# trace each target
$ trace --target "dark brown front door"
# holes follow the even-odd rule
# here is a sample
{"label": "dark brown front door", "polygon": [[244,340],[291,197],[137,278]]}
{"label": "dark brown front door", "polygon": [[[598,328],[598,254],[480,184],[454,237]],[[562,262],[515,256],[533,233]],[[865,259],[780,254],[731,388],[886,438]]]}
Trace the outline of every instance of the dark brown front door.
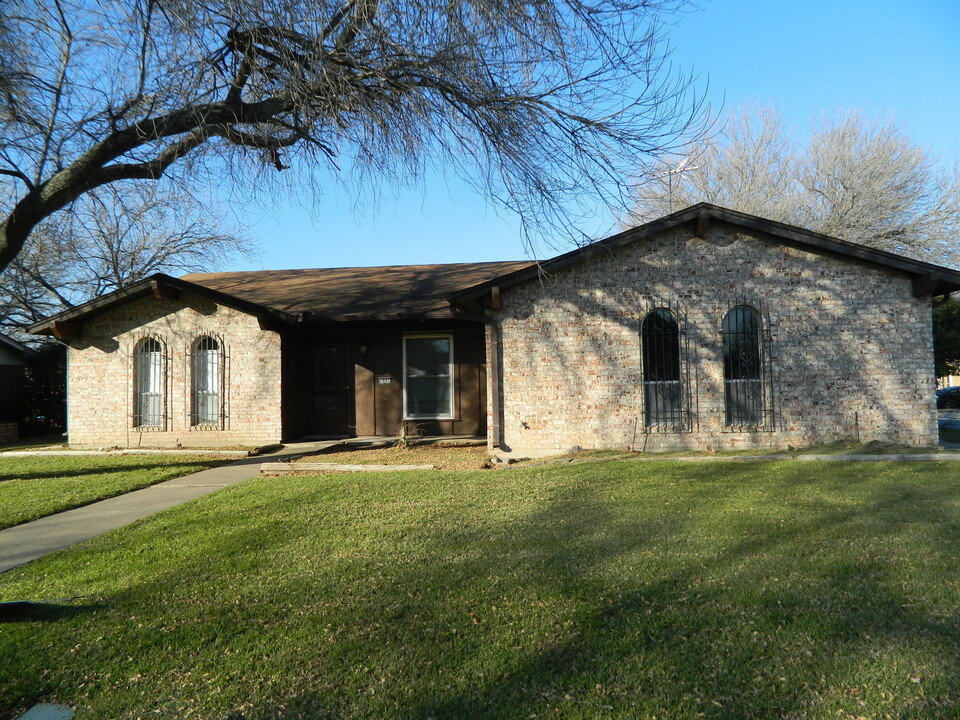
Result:
{"label": "dark brown front door", "polygon": [[310,349],[308,381],[309,385],[307,419],[308,435],[349,435],[348,421],[352,387],[346,371],[347,357],[346,347],[342,344],[315,345]]}

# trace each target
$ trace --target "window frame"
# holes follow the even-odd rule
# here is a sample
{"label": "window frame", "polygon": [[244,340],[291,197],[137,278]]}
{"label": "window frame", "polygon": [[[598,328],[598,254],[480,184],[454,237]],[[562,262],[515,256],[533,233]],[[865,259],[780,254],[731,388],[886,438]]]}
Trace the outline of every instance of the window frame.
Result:
{"label": "window frame", "polygon": [[[190,347],[190,411],[189,420],[191,429],[222,429],[224,421],[224,368],[225,352],[223,339],[215,334],[207,333],[196,337]],[[212,420],[208,417],[201,420],[199,416],[199,409],[201,405],[198,401],[200,390],[198,381],[200,376],[201,365],[208,368],[207,362],[201,363],[201,357],[207,357],[207,353],[212,353],[216,359],[215,376],[211,384],[215,390],[209,390],[202,391],[210,395],[215,395],[215,402],[214,406],[216,418]],[[205,340],[214,344],[213,349],[200,347]]]}
{"label": "window frame", "polygon": [[[158,336],[148,335],[138,339],[134,345],[132,354],[133,396],[133,428],[145,431],[161,431],[166,429],[166,355],[164,342]],[[149,361],[150,367],[149,377],[151,381],[156,379],[157,388],[143,392],[144,364],[142,358],[156,353],[156,360]],[[155,414],[146,412],[145,395],[156,396],[157,406],[155,415],[156,421],[151,422]],[[157,350],[144,351],[144,347],[149,343],[155,345]]]}
{"label": "window frame", "polygon": [[[439,333],[435,334],[426,334],[404,335],[402,341],[402,420],[455,420],[456,396],[456,383],[455,379],[456,369],[454,339],[454,335],[449,333]],[[407,358],[408,354],[408,342],[412,340],[427,340],[440,338],[447,339],[449,343],[448,361],[449,395],[449,407],[446,413],[433,414],[423,413],[413,414],[408,412],[409,384],[409,379]]]}

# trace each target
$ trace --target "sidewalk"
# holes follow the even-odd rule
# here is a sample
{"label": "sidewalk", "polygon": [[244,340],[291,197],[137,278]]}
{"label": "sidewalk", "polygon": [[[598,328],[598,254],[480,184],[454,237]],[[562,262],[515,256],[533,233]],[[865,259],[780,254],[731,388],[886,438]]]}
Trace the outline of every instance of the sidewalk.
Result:
{"label": "sidewalk", "polygon": [[155,513],[257,476],[265,457],[273,459],[310,453],[334,443],[330,442],[313,442],[288,445],[278,452],[265,456],[250,457],[225,465],[167,481],[136,491],[49,516],[0,531],[0,572],[4,572],[50,553],[126,525]]}

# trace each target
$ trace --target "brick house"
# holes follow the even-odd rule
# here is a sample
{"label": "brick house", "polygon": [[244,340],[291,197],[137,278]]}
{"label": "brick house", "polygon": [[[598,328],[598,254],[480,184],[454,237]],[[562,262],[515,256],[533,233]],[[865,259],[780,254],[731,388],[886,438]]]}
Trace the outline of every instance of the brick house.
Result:
{"label": "brick house", "polygon": [[394,435],[405,422],[431,435],[486,434],[490,447],[519,451],[577,446],[646,449],[807,445],[849,437],[921,445],[937,443],[930,297],[960,289],[958,272],[703,203],[548,261],[196,274],[176,279],[161,274],[30,327],[31,332],[52,334],[69,345],[68,424],[71,444],[82,446],[197,446],[254,445],[304,437]]}

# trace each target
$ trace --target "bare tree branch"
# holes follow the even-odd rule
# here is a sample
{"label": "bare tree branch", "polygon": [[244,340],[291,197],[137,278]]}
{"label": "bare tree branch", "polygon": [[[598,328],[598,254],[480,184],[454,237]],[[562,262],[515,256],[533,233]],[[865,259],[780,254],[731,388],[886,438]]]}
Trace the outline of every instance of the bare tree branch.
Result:
{"label": "bare tree branch", "polygon": [[0,90],[11,98],[0,115],[0,146],[7,171],[0,174],[0,268],[15,258],[37,224],[99,187],[132,179],[155,181],[173,167],[231,171],[238,182],[264,187],[262,167],[295,168],[296,178],[322,188],[323,174],[347,167],[356,182],[408,181],[434,162],[446,162],[490,196],[517,210],[530,226],[564,222],[572,204],[623,203],[630,170],[638,160],[677,147],[699,128],[706,115],[687,78],[674,75],[666,63],[660,16],[675,11],[685,0],[520,0],[505,3],[488,0],[324,0],[272,2],[257,0],[60,0],[7,0],[0,12]]}
{"label": "bare tree branch", "polygon": [[209,203],[203,204],[188,194],[164,184],[106,186],[86,195],[75,203],[70,212],[45,220],[31,237],[20,255],[0,275],[0,327],[16,328],[130,284],[158,272],[177,273],[215,268],[234,254],[250,255],[251,245],[239,232],[226,232],[218,227],[225,224]]}

